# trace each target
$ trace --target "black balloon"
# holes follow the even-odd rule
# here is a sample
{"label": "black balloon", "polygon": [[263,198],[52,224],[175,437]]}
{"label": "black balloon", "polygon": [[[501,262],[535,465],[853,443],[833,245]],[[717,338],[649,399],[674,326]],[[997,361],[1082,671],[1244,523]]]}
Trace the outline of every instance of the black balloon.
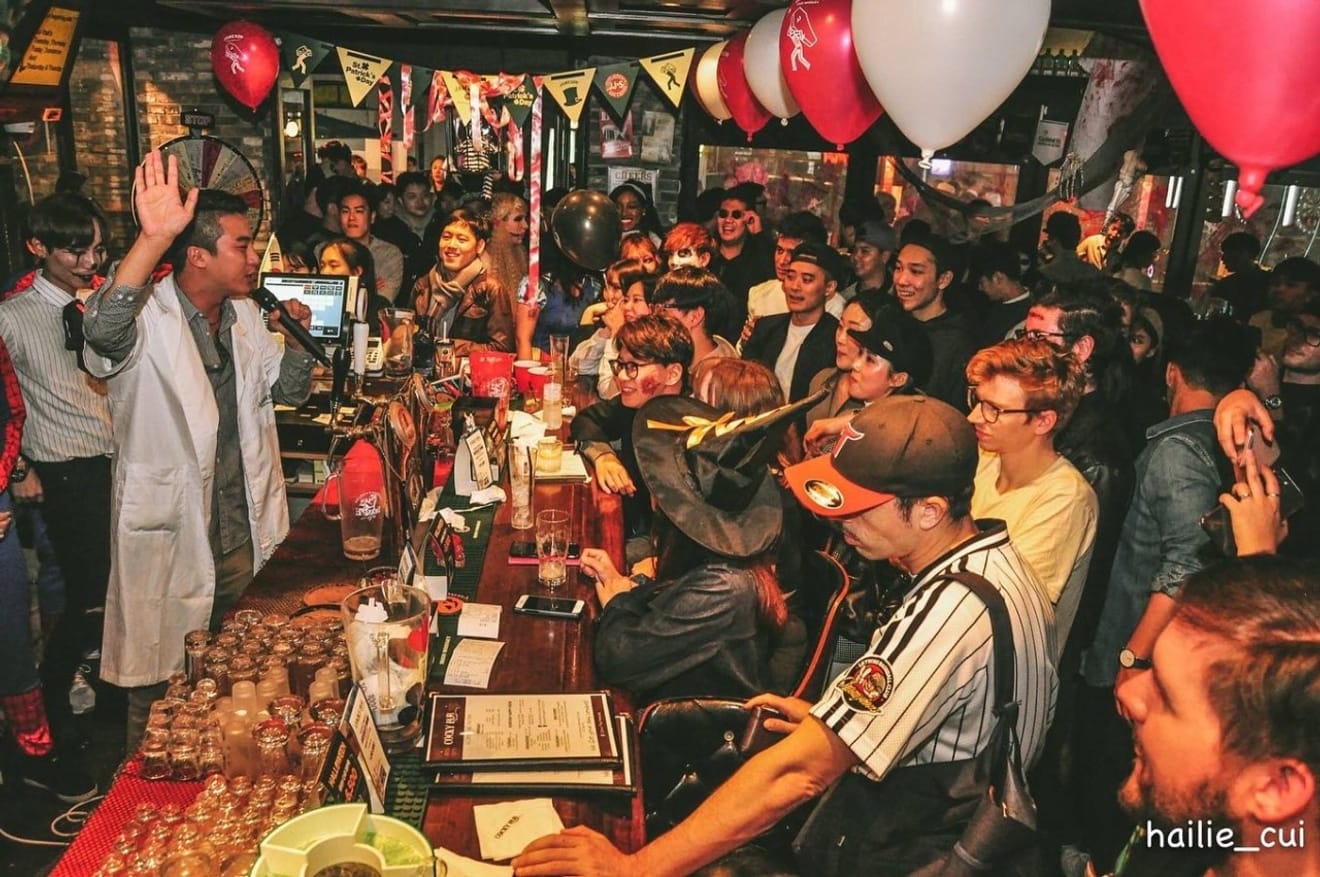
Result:
{"label": "black balloon", "polygon": [[571,192],[560,201],[552,214],[551,223],[554,237],[561,251],[576,264],[589,270],[598,271],[604,269],[618,258],[619,246],[622,230],[621,215],[616,205],[603,192],[579,189]]}

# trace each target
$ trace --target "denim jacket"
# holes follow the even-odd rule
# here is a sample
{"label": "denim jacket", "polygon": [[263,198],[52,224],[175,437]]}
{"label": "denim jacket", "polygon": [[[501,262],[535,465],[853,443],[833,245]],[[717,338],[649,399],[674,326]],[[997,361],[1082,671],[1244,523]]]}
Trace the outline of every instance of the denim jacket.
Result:
{"label": "denim jacket", "polygon": [[1114,685],[1118,669],[1117,656],[1140,621],[1152,592],[1175,596],[1185,577],[1207,565],[1209,538],[1200,526],[1200,518],[1217,504],[1222,482],[1218,445],[1212,421],[1213,409],[1201,409],[1170,418],[1146,430],[1148,442],[1135,464],[1136,488],[1124,522],[1096,635],[1082,665],[1086,683],[1100,688]]}

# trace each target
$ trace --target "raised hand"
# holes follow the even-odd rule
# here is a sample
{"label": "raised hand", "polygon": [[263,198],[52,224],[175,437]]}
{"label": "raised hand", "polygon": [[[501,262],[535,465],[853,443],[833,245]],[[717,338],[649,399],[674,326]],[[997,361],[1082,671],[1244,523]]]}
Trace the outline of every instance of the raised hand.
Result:
{"label": "raised hand", "polygon": [[172,155],[164,162],[159,150],[153,150],[136,170],[134,200],[141,236],[171,241],[185,229],[193,218],[199,192],[196,188],[189,191],[185,198],[179,194],[177,157]]}

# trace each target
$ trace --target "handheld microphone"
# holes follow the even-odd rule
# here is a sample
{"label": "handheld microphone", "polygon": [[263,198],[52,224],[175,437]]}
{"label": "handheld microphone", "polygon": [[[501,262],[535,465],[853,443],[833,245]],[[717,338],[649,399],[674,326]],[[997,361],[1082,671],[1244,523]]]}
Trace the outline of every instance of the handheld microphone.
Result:
{"label": "handheld microphone", "polygon": [[333,368],[333,364],[320,343],[314,339],[304,326],[289,316],[281,301],[265,287],[258,287],[250,293],[251,298],[267,311],[279,311],[279,320],[281,324],[303,348],[319,362],[329,368]]}

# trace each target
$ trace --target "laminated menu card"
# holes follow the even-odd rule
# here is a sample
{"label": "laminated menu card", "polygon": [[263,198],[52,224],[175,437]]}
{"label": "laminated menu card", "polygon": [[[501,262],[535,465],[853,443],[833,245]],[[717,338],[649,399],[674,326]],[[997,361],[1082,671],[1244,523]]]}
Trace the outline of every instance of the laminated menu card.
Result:
{"label": "laminated menu card", "polygon": [[428,767],[440,770],[468,771],[482,769],[541,768],[601,768],[622,766],[621,746],[614,721],[615,712],[608,692],[563,693],[552,692],[540,694],[431,695],[424,759]]}

